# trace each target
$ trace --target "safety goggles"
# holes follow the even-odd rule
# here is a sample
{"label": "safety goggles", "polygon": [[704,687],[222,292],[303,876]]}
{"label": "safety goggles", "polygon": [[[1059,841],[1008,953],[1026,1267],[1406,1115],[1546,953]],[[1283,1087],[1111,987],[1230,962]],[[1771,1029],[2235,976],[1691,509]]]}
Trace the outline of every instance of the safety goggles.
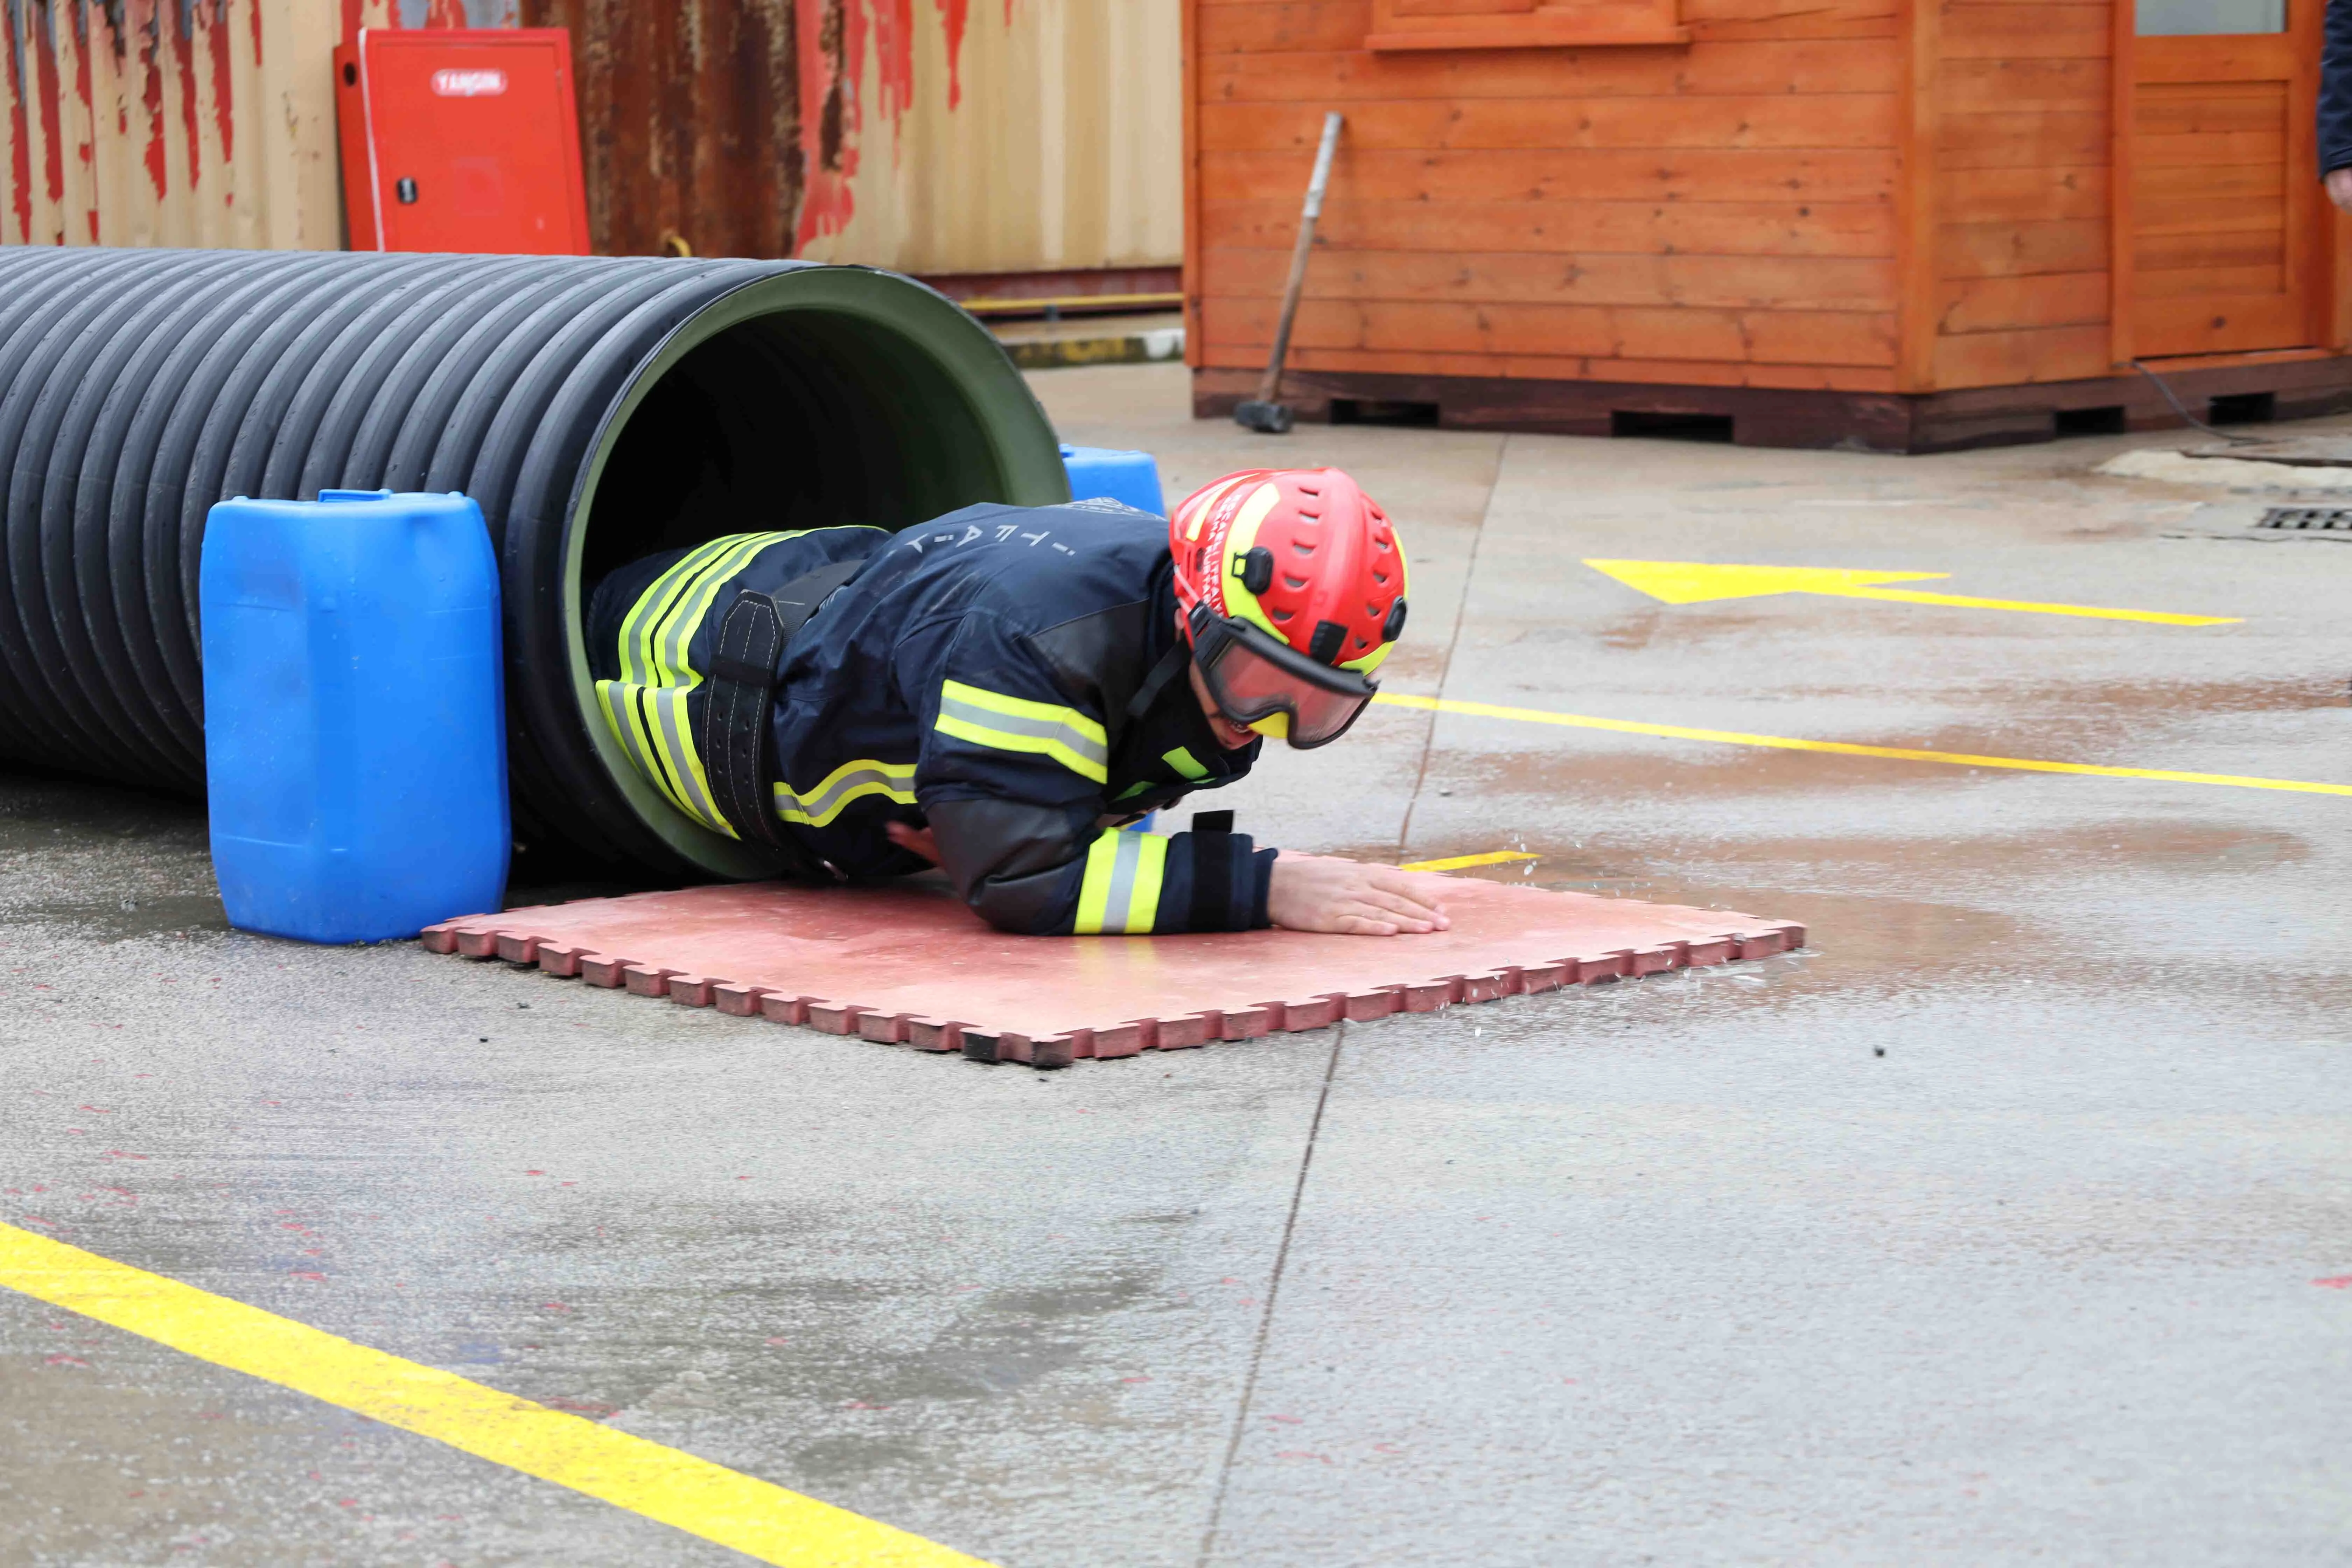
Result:
{"label": "safety goggles", "polygon": [[1258,627],[1236,619],[1214,616],[1202,605],[1193,616],[1193,657],[1213,701],[1225,717],[1237,724],[1255,726],[1279,714],[1285,716],[1286,742],[1295,749],[1313,749],[1335,741],[1349,728],[1378,689],[1376,683],[1353,671],[1328,667],[1309,658]]}

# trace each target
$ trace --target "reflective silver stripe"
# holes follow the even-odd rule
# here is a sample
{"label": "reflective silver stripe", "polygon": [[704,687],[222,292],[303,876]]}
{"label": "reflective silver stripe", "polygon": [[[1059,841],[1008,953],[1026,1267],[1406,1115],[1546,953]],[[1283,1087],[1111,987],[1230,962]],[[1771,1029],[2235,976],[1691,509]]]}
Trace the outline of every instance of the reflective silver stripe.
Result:
{"label": "reflective silver stripe", "polygon": [[1115,856],[1101,927],[1103,933],[1125,933],[1129,929],[1128,919],[1141,854],[1141,835],[1120,832],[1116,834]]}
{"label": "reflective silver stripe", "polygon": [[698,547],[653,583],[626,616],[621,641],[622,679],[635,685],[658,685],[658,650],[662,635],[680,598],[713,560],[729,549],[729,540],[721,539]]}
{"label": "reflective silver stripe", "polygon": [[898,802],[910,804],[917,798],[911,787],[916,764],[894,764],[861,760],[845,765],[815,786],[814,793],[805,798],[796,796],[785,784],[777,784],[774,793],[778,813],[786,819],[819,826],[827,826],[852,799],[866,795],[880,794]]}
{"label": "reflective silver stripe", "polygon": [[677,786],[684,797],[678,804],[706,826],[730,837],[738,836],[709,795],[703,779],[699,755],[689,731],[687,689],[666,688],[647,692],[654,717],[660,729],[660,743],[677,778]]}
{"label": "reflective silver stripe", "polygon": [[1108,750],[1101,741],[1066,721],[1010,713],[942,695],[940,714],[975,728],[1055,743],[1100,768],[1108,768]]}
{"label": "reflective silver stripe", "polygon": [[667,771],[656,754],[641,723],[638,709],[646,689],[631,684],[615,682],[608,684],[607,707],[623,745],[641,775],[683,810],[683,805],[668,782]]}

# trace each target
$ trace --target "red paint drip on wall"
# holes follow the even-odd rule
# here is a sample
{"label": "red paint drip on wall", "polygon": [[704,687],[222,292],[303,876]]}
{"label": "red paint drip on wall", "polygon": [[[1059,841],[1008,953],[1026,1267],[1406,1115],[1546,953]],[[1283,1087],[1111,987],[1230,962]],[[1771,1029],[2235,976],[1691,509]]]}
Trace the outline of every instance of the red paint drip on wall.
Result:
{"label": "red paint drip on wall", "polygon": [[[21,239],[31,242],[32,189],[29,128],[22,87],[11,95],[12,205]],[[24,65],[15,27],[7,29],[8,72],[11,83],[21,84],[25,79]]]}
{"label": "red paint drip on wall", "polygon": [[813,237],[839,231],[854,211],[850,184],[856,172],[857,81],[862,70],[866,22],[864,0],[815,0],[794,6],[803,142],[807,172],[794,247],[803,249]]}
{"label": "red paint drip on wall", "polygon": [[[33,27],[38,92],[41,100],[41,121],[45,147],[44,170],[47,196],[51,204],[61,202],[64,192],[62,101],[54,34],[54,13],[44,8]],[[56,237],[61,244],[62,233]]]}
{"label": "red paint drip on wall", "polygon": [[[946,38],[949,72],[948,106],[951,112],[959,107],[961,100],[960,55],[969,21],[969,0],[936,0],[941,14]],[[1011,0],[1006,0],[1007,21],[1009,25]]]}
{"label": "red paint drip on wall", "polygon": [[175,9],[175,23],[173,32],[173,54],[181,89],[183,127],[187,147],[188,180],[192,190],[200,184],[201,165],[194,30],[195,25],[194,0],[183,0]]}
{"label": "red paint drip on wall", "polygon": [[143,76],[141,101],[146,115],[149,135],[143,161],[158,200],[166,195],[168,176],[163,114],[163,87],[160,55],[162,47],[162,22],[159,10],[160,0],[132,0],[131,25],[146,36],[139,55]]}
{"label": "red paint drip on wall", "polygon": [[875,11],[873,26],[883,113],[896,123],[911,105],[914,89],[914,26],[913,0],[870,0]]}
{"label": "red paint drip on wall", "polygon": [[[84,123],[91,133],[79,144],[79,156],[84,165],[92,165],[95,160],[95,132],[92,71],[92,53],[96,43],[88,26],[88,13],[77,13],[76,90],[84,113]],[[90,244],[98,244],[100,237],[100,213],[94,204],[86,212]]]}
{"label": "red paint drip on wall", "polygon": [[213,12],[206,32],[214,99],[214,111],[224,163],[234,158],[234,84],[227,11],[228,0],[213,0]]}
{"label": "red paint drip on wall", "polygon": [[[858,142],[864,117],[860,98],[869,37],[874,47],[881,111],[896,125],[912,105],[915,88],[914,47],[916,0],[805,0],[795,7],[804,156],[808,172],[795,237],[796,250],[818,237],[840,232],[855,212],[854,185],[859,164]],[[969,26],[970,0],[934,0],[948,43],[950,110],[961,104],[960,54]],[[1005,0],[1005,17],[1009,26],[1013,0]]]}
{"label": "red paint drip on wall", "polygon": [[261,0],[248,0],[247,12],[250,26],[254,65],[257,68],[263,63],[263,27]]}

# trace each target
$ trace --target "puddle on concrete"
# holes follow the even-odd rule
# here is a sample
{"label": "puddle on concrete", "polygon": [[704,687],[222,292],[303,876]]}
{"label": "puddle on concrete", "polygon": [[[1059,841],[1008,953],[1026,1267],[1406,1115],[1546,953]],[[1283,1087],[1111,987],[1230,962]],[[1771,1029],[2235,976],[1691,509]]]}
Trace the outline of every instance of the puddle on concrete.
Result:
{"label": "puddle on concrete", "polygon": [[1600,735],[1602,742],[1643,749],[1578,752],[1441,752],[1433,758],[1429,785],[1462,794],[1534,796],[1564,805],[1568,799],[1645,801],[1669,795],[1714,797],[1887,786],[1896,769],[1906,788],[1961,788],[1980,781],[1990,772],[1888,759],[1726,744],[1692,752],[1693,743]]}
{"label": "puddle on concrete", "polygon": [[2105,866],[2130,872],[2157,868],[2168,873],[2232,873],[2307,861],[2315,854],[2308,841],[2294,834],[2229,825],[2124,819],[2102,824],[1986,837],[1948,838],[1903,837],[1768,838],[1743,837],[1709,843],[1696,857],[1710,864],[1834,867],[1843,875],[1946,878],[1955,872],[1989,874],[2011,885],[2053,878],[2077,879],[2084,869]]}
{"label": "puddle on concrete", "polygon": [[[1938,838],[1863,836],[1811,837],[1727,836],[1659,853],[1599,844],[1554,849],[1534,838],[1493,843],[1538,853],[1540,859],[1462,870],[1454,875],[1515,885],[1743,912],[1804,922],[1810,937],[1798,971],[1783,975],[1759,964],[1706,972],[1768,981],[1755,994],[1785,996],[1863,983],[1942,984],[1957,979],[2062,973],[2075,984],[2146,986],[2150,977],[2142,937],[2130,921],[2114,919],[2116,899],[2197,895],[2196,882],[2267,874],[2315,860],[2320,851],[2303,836],[2282,830],[2215,822],[2117,819],[2004,834]],[[2352,990],[2341,975],[2268,975],[2231,956],[2174,952],[2164,965],[2168,984],[2198,991],[2279,993],[2282,1006],[2338,1005]],[[1415,858],[1440,858],[1441,847],[1416,846]]]}
{"label": "puddle on concrete", "polygon": [[231,931],[217,895],[204,893],[131,896],[99,900],[47,902],[13,907],[0,913],[0,925],[71,926],[78,934],[112,942],[159,937],[191,936],[200,933],[226,934]]}
{"label": "puddle on concrete", "polygon": [[[2021,951],[2028,928],[2007,914],[1969,904],[1785,887],[1787,873],[1819,859],[1801,840],[1783,847],[1774,878],[1764,883],[1691,875],[1687,868],[1652,868],[1601,851],[1543,852],[1540,860],[1474,868],[1455,875],[1514,885],[1706,909],[1733,909],[1765,919],[1801,921],[1809,930],[1805,968],[1839,978],[1924,965],[1943,971],[1983,960],[2009,963]],[[1765,974],[1761,965],[1741,964],[1723,973]]]}
{"label": "puddle on concrete", "polygon": [[1982,688],[1983,696],[2008,704],[2029,705],[2037,710],[2073,712],[2084,710],[2189,715],[2208,713],[2284,712],[2345,709],[2348,695],[2343,676],[2331,673],[2206,681],[2124,680],[2106,682],[2003,683]]}
{"label": "puddle on concrete", "polygon": [[0,851],[47,849],[60,837],[146,840],[159,847],[205,850],[208,831],[203,803],[180,796],[145,792],[26,770],[14,764],[0,775]]}
{"label": "puddle on concrete", "polygon": [[1391,654],[1382,672],[1382,681],[1392,682],[1399,689],[1408,685],[1435,684],[1443,678],[1451,649],[1442,644],[1423,642],[1401,644]]}

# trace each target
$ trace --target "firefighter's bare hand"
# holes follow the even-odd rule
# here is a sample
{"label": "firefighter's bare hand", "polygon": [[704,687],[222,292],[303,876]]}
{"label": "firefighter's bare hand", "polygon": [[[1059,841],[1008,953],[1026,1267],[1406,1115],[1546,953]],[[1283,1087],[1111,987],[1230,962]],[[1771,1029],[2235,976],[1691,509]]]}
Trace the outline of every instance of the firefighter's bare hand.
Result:
{"label": "firefighter's bare hand", "polygon": [[2339,209],[2352,214],[2352,166],[2330,171],[2325,178],[2325,188],[2328,196]]}
{"label": "firefighter's bare hand", "polygon": [[934,831],[928,826],[919,828],[903,822],[892,821],[886,824],[886,835],[895,846],[916,855],[935,866],[942,863]]}
{"label": "firefighter's bare hand", "polygon": [[1451,925],[1444,906],[1440,878],[1332,858],[1303,856],[1286,851],[1279,854],[1272,870],[1267,910],[1275,925],[1297,931],[1381,936],[1444,931]]}

